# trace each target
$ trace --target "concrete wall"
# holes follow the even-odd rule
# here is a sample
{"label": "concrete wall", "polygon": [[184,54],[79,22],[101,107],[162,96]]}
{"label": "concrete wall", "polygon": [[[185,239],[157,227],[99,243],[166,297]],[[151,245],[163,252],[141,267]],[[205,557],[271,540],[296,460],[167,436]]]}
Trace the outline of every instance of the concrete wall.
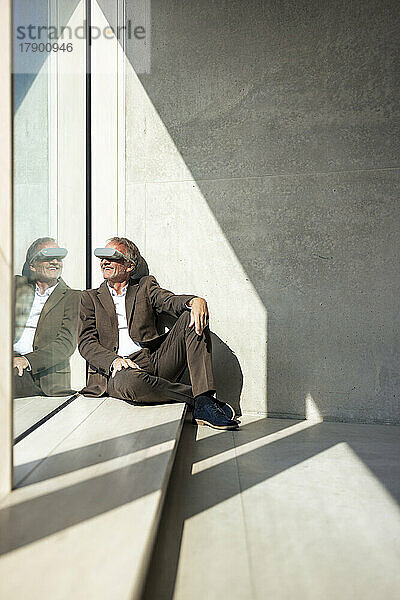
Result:
{"label": "concrete wall", "polygon": [[[244,400],[246,410],[265,410],[265,373],[256,352],[265,357],[266,311],[268,315],[268,414],[300,415],[315,414],[333,418],[393,422],[399,420],[399,235],[399,163],[398,42],[399,13],[396,1],[272,2],[153,0],[151,73],[136,80],[134,74],[127,74],[127,212],[126,233],[144,244],[152,270],[161,274],[162,282],[185,284],[185,289],[204,294],[217,309],[217,327],[241,363],[246,393]],[[147,119],[139,117],[144,102],[148,105]],[[225,371],[220,380],[229,383],[230,373]]]}

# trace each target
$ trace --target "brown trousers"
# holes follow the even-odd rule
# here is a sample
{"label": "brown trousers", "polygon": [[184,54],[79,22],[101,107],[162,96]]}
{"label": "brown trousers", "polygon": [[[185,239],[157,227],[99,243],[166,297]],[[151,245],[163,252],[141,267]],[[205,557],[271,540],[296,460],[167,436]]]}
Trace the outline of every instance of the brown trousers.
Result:
{"label": "brown trousers", "polygon": [[[128,369],[123,369],[108,380],[107,392],[110,396],[138,402],[151,403],[174,401],[180,401],[193,405],[193,398],[203,393],[215,390],[211,356],[211,340],[208,326],[203,332],[201,336],[197,335],[193,327],[189,328],[190,312],[185,312],[178,319],[158,349],[152,352],[145,348],[130,357],[142,370]],[[191,382],[191,386],[178,381],[187,366]]]}

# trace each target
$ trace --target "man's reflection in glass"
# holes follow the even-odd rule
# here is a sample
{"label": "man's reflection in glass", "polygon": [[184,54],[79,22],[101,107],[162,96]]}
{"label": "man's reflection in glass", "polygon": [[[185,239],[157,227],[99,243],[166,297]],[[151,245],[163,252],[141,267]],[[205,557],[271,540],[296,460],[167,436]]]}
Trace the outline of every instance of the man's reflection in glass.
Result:
{"label": "man's reflection in glass", "polygon": [[61,279],[63,264],[62,259],[68,252],[60,247],[53,238],[45,237],[34,241],[28,249],[21,276],[15,276],[15,333],[13,365],[14,369],[14,397],[21,397],[44,395],[48,396],[67,395],[71,393],[71,376],[69,360],[77,345],[77,323],[80,292],[72,289]]}

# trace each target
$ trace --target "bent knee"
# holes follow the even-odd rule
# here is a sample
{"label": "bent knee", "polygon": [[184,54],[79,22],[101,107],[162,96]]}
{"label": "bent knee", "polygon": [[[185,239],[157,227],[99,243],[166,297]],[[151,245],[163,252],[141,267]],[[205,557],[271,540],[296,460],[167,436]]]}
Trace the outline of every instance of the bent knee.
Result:
{"label": "bent knee", "polygon": [[129,394],[136,402],[159,402],[160,398],[153,386],[153,377],[144,371],[129,370],[127,373],[128,377],[125,378],[124,386],[127,394]]}

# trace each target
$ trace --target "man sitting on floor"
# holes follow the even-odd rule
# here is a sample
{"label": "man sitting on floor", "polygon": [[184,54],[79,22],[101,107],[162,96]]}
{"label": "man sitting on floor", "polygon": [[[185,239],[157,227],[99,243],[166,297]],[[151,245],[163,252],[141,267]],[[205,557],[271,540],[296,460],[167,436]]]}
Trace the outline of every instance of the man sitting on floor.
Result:
{"label": "man sitting on floor", "polygon": [[[87,290],[82,293],[81,302],[78,349],[89,364],[88,385],[81,393],[90,396],[100,396],[104,394],[114,397],[142,403],[181,401],[193,406],[194,418],[199,425],[207,425],[219,429],[237,429],[233,407],[214,398],[215,388],[211,356],[211,342],[208,324],[208,310],[206,300],[192,295],[176,295],[160,287],[152,275],[134,278],[141,256],[135,244],[126,238],[112,237],[106,247],[95,249],[95,255],[101,259],[100,266],[105,280],[98,289]],[[157,329],[157,314],[166,313],[178,319],[168,333],[160,335]],[[191,385],[182,384],[179,379],[188,365]]]}

